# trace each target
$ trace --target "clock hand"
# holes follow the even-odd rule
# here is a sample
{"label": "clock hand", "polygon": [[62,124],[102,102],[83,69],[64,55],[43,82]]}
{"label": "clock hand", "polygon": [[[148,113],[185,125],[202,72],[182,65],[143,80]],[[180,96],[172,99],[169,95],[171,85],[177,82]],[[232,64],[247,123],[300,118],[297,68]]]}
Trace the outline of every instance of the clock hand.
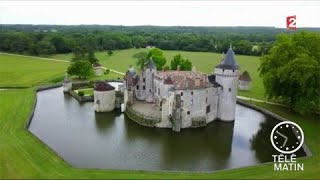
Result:
{"label": "clock hand", "polygon": [[285,138],[285,140],[282,146],[283,148],[287,142],[288,139],[289,138],[278,131],[275,132],[281,136],[281,137]]}

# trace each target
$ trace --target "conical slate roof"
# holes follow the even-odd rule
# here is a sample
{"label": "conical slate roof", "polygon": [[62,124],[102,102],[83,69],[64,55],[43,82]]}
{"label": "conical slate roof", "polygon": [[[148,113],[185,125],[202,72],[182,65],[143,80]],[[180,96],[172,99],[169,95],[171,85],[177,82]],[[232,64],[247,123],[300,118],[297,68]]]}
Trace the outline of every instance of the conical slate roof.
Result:
{"label": "conical slate roof", "polygon": [[94,91],[108,91],[116,89],[108,83],[104,81],[103,81],[96,83],[96,84],[94,88]]}
{"label": "conical slate roof", "polygon": [[249,81],[247,82],[251,81],[251,78],[248,72],[246,71],[244,71],[243,74],[240,75],[239,80],[244,81]]}
{"label": "conical slate roof", "polygon": [[156,67],[152,59],[153,58],[150,58],[147,63],[146,66],[147,69],[155,69]]}
{"label": "conical slate roof", "polygon": [[240,68],[237,64],[234,57],[234,53],[231,47],[230,47],[225,56],[222,62],[218,65],[215,67],[223,69],[236,70],[240,69]]}

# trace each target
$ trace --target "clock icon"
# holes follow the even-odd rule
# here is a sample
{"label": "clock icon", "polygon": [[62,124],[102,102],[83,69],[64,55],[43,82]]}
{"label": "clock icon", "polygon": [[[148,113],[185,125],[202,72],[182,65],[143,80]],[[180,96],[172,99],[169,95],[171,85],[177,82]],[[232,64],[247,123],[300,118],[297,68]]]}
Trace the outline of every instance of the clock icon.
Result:
{"label": "clock icon", "polygon": [[[304,134],[300,126],[293,122],[289,121],[284,121],[282,122],[277,124],[272,130],[270,137],[271,142],[274,148],[279,152],[285,154],[291,154],[299,150],[303,144],[304,140]],[[292,131],[295,136],[294,138],[292,134],[292,133]]]}

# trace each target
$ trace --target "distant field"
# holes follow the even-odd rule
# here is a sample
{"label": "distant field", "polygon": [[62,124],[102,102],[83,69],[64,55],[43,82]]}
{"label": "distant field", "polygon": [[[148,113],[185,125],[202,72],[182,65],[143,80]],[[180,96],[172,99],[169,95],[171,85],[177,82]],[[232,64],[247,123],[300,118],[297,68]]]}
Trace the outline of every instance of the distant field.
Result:
{"label": "distant field", "polygon": [[[14,56],[12,55],[0,54],[0,87],[22,87],[27,86],[27,87],[36,85],[52,83],[61,82],[63,79],[69,63],[56,61],[45,60],[29,57]],[[115,79],[122,78],[122,76],[111,72],[107,75],[103,75],[99,77],[92,76],[89,80],[106,79]],[[72,78],[76,81],[78,79],[75,77]]]}
{"label": "distant field", "polygon": [[48,82],[55,79],[60,77],[65,73],[68,63],[52,61],[48,61],[30,58],[15,56],[0,54],[0,86],[4,87],[31,86]]}
{"label": "distant field", "polygon": [[[235,55],[236,59],[241,68],[241,72],[247,70],[251,76],[252,80],[252,89],[248,92],[243,92],[239,91],[238,95],[261,99],[265,100],[264,93],[264,87],[261,79],[258,74],[259,61],[259,57],[249,56]],[[193,65],[199,70],[205,73],[212,73],[213,67],[217,65],[221,60],[221,54],[205,52],[196,52],[174,51],[164,51],[165,57],[166,55],[168,66],[173,56],[180,53],[183,57],[188,59],[192,61]],[[135,65],[136,59],[132,57],[135,53],[146,51],[148,49],[130,49],[128,50],[120,50],[114,51],[114,55],[110,56],[105,52],[100,52],[96,53],[96,55],[102,65],[109,68],[123,72],[127,70],[129,64],[133,64],[137,70],[137,68]],[[60,54],[58,55],[49,56],[49,58],[59,59],[64,60],[70,60],[73,54]]]}

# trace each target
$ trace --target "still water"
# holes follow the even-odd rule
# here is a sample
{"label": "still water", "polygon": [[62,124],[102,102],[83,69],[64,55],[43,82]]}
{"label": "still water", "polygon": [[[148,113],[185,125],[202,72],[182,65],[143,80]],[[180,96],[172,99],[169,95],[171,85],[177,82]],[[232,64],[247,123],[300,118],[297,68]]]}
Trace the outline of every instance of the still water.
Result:
{"label": "still water", "polygon": [[[264,162],[272,161],[272,154],[279,154],[273,148],[270,142],[269,136],[272,129],[279,121],[256,111],[240,105],[236,106],[236,119],[234,123],[227,123],[219,121],[215,121],[203,128],[193,129],[182,129],[181,133],[176,133],[169,129],[160,129],[145,127],[141,126],[130,120],[120,113],[96,113],[94,112],[92,103],[80,103],[69,95],[64,95],[61,87],[36,93],[38,98],[34,116],[30,125],[29,130],[36,136],[49,146],[66,161],[74,167],[83,168],[108,169],[146,170],[155,171],[212,171],[254,165]],[[306,155],[301,148],[296,154],[299,157]]]}

